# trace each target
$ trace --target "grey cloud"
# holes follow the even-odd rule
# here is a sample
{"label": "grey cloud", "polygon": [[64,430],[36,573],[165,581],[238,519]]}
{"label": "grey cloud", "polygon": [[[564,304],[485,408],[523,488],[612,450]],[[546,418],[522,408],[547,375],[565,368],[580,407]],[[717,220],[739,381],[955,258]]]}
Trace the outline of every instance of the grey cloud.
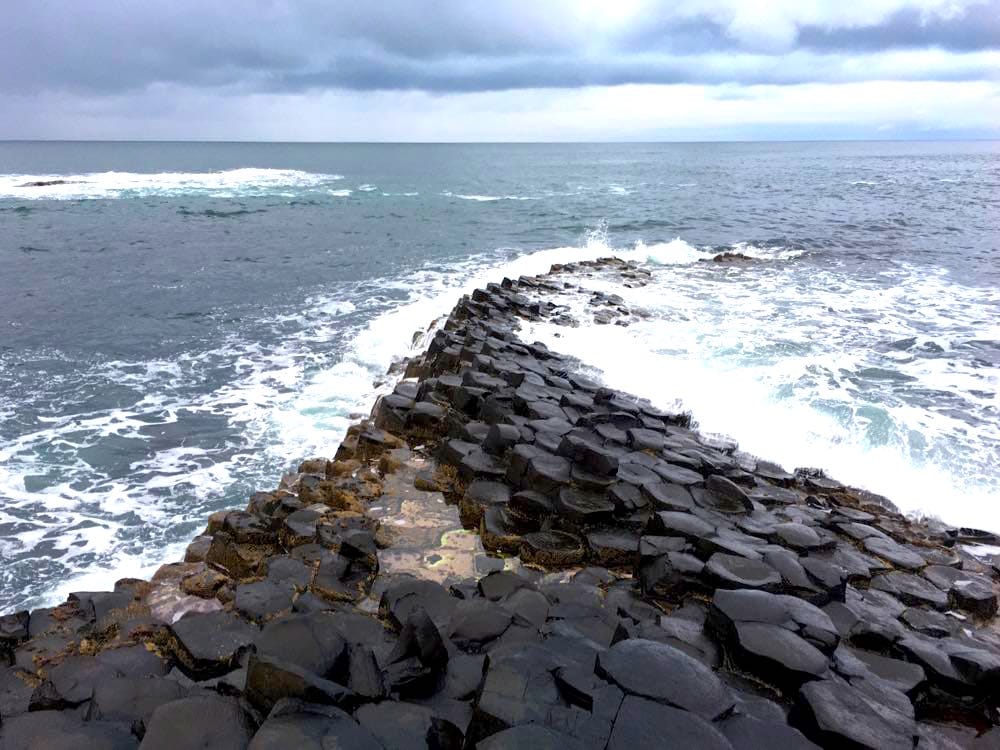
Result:
{"label": "grey cloud", "polygon": [[673,4],[655,3],[620,28],[581,23],[570,1],[544,3],[516,0],[488,4],[443,0],[422,3],[399,0],[365,4],[314,0],[254,0],[236,4],[213,0],[183,0],[129,4],[100,0],[35,0],[9,12],[0,30],[0,92],[30,95],[47,90],[107,94],[141,90],[159,82],[237,93],[296,91],[326,88],[460,92],[546,87],[559,88],[636,83],[775,84],[852,81],[875,75],[892,79],[978,80],[998,77],[988,61],[958,54],[945,64],[917,67],[883,65],[875,70],[850,64],[854,56],[888,50],[933,48],[969,53],[1000,49],[1000,1],[981,2],[952,17],[923,17],[915,9],[904,9],[871,25],[799,26],[791,48],[767,49],[732,34],[719,13],[695,12],[680,15]]}

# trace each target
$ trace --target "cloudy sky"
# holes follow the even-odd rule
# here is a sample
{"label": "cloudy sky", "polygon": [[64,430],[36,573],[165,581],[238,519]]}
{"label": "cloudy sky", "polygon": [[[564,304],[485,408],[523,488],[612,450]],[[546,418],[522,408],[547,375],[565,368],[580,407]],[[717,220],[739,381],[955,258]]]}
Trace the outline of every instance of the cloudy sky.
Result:
{"label": "cloudy sky", "polygon": [[456,0],[141,0],[33,0],[9,6],[0,25],[0,138],[308,140],[646,140],[1000,137],[1000,0]]}

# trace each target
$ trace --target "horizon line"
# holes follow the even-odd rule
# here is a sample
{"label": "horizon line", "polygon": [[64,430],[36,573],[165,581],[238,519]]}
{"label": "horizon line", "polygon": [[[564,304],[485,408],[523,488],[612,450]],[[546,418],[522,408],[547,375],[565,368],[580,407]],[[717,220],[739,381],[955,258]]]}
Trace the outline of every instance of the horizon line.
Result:
{"label": "horizon line", "polygon": [[886,138],[871,137],[855,138],[781,138],[674,140],[667,139],[651,140],[539,140],[535,141],[519,140],[424,141],[418,140],[397,141],[393,140],[280,140],[192,138],[91,138],[87,139],[71,138],[0,138],[0,143],[120,143],[154,144],[158,143],[312,145],[599,145],[716,144],[807,143],[818,143],[947,142],[1000,142],[1000,134],[990,137],[908,137]]}

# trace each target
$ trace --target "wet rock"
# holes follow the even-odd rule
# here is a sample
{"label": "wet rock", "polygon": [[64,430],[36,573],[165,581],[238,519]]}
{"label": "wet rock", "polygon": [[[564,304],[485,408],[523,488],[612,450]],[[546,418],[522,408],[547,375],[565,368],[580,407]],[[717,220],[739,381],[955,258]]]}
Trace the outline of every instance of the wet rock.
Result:
{"label": "wet rock", "polygon": [[0,660],[9,659],[15,648],[21,643],[28,638],[30,614],[26,611],[21,611],[0,617]]}
{"label": "wet rock", "polygon": [[506,507],[511,499],[511,494],[507,485],[500,482],[481,480],[476,480],[469,485],[459,505],[462,523],[468,527],[478,526],[486,509],[497,507]]}
{"label": "wet rock", "polygon": [[383,746],[370,731],[362,727],[347,713],[333,706],[312,704],[294,700],[284,700],[276,704],[249,744],[248,750],[292,750],[330,750],[337,748],[356,750],[385,750]]}
{"label": "wet rock", "polygon": [[265,621],[291,609],[294,591],[291,586],[276,583],[268,580],[253,583],[241,584],[236,587],[234,605],[235,610],[252,620],[259,622]]}
{"label": "wet rock", "polygon": [[705,479],[696,471],[669,463],[664,463],[658,462],[652,467],[653,471],[667,483],[688,486],[700,485]]}
{"label": "wet rock", "polygon": [[775,542],[782,545],[798,551],[807,551],[823,547],[825,543],[813,528],[800,523],[782,523],[773,527],[772,534]]}
{"label": "wet rock", "polygon": [[614,504],[606,496],[593,493],[582,492],[575,489],[563,488],[559,492],[554,504],[556,512],[568,519],[579,524],[591,525],[605,521],[610,520],[614,510]]}
{"label": "wet rock", "polygon": [[981,576],[948,566],[932,565],[923,570],[923,576],[936,586],[949,594],[950,599],[955,606],[983,618],[989,618],[997,613],[997,597],[989,580]]}
{"label": "wet rock", "polygon": [[72,712],[48,711],[37,711],[5,720],[0,727],[0,746],[7,750],[74,750],[81,747],[90,750],[133,750],[139,746],[136,738],[130,734],[128,726],[118,723],[98,721],[84,722]]}
{"label": "wet rock", "polygon": [[[445,670],[449,656],[448,651],[440,632],[428,613],[422,609],[415,609],[410,614],[400,634],[399,640],[389,659],[389,663],[398,663],[410,659],[418,659],[421,665],[435,675],[439,674]],[[484,625],[483,621],[476,622],[474,618],[469,622],[469,631],[476,632],[476,625]]]}
{"label": "wet rock", "polygon": [[477,743],[476,750],[522,750],[526,748],[541,750],[582,750],[586,746],[574,737],[534,724],[528,724],[514,727],[492,735]]}
{"label": "wet rock", "polygon": [[869,536],[863,540],[863,547],[869,552],[890,562],[897,567],[909,570],[919,570],[927,564],[925,559],[918,553],[901,545],[889,538],[877,536]]}
{"label": "wet rock", "polygon": [[520,430],[516,426],[508,424],[493,424],[489,428],[483,444],[484,450],[493,455],[503,455],[522,439]]}
{"label": "wet rock", "polygon": [[638,534],[611,528],[599,528],[587,534],[587,542],[591,558],[600,565],[609,567],[634,565],[638,556],[639,538]]}
{"label": "wet rock", "polygon": [[924,635],[939,638],[945,637],[952,634],[957,630],[958,624],[956,620],[933,610],[910,607],[905,610],[899,618],[913,630]]}
{"label": "wet rock", "polygon": [[356,700],[354,694],[344,686],[321,677],[309,669],[268,656],[251,654],[247,665],[246,688],[246,697],[259,710],[266,714],[278,701],[288,698],[314,703],[334,705],[339,707],[352,706]]}
{"label": "wet rock", "polygon": [[867,748],[871,750],[913,750],[916,723],[911,721],[892,722],[876,711],[860,692],[844,681],[831,679],[810,682],[804,685],[798,694],[795,718],[796,723],[808,737],[824,746]]}
{"label": "wet rock", "polygon": [[371,569],[365,560],[352,560],[343,554],[334,554],[323,557],[310,586],[313,592],[332,601],[355,602],[366,596],[371,587],[376,571]]}
{"label": "wet rock", "polygon": [[862,650],[850,649],[851,655],[859,660],[874,674],[902,692],[912,695],[916,689],[924,683],[926,679],[925,672],[919,665],[887,657],[877,653]]}
{"label": "wet rock", "polygon": [[511,496],[509,506],[511,510],[523,518],[532,519],[540,519],[554,513],[554,505],[551,499],[541,493],[531,490],[523,490]]}
{"label": "wet rock", "polygon": [[688,489],[677,484],[660,482],[642,484],[642,492],[656,511],[674,512],[679,511],[684,512],[693,510],[695,506],[694,501]]}
{"label": "wet rock", "polygon": [[285,616],[267,623],[253,641],[258,654],[295,664],[325,677],[338,674],[346,659],[346,644],[335,617],[325,612],[315,612],[307,615]]}
{"label": "wet rock", "polygon": [[[714,719],[733,706],[734,699],[712,670],[687,654],[666,644],[640,639],[630,639],[619,642],[598,656],[597,674],[618,685],[627,693],[685,709],[708,719]],[[670,674],[671,678],[665,681],[662,676]]]}
{"label": "wet rock", "polygon": [[220,675],[230,670],[234,665],[238,656],[254,639],[258,632],[256,627],[231,612],[220,611],[204,614],[191,614],[183,617],[170,627],[180,647],[178,656],[185,670],[189,675],[204,678]]}
{"label": "wet rock", "polygon": [[732,745],[718,729],[696,714],[630,695],[625,698],[615,721],[614,728],[606,750],[638,750],[642,748],[665,747],[665,741],[679,748],[696,748],[707,750],[731,750]]}
{"label": "wet rock", "polygon": [[872,578],[871,588],[891,594],[905,604],[912,606],[926,605],[938,609],[945,609],[948,605],[948,598],[947,594],[923,578],[910,573],[898,571],[878,575]]}
{"label": "wet rock", "polygon": [[176,750],[180,748],[211,748],[215,750],[245,750],[255,730],[249,717],[236,700],[206,693],[166,703],[155,709],[148,723],[142,744],[143,750]]}
{"label": "wet rock", "polygon": [[749,588],[775,591],[780,587],[782,580],[781,576],[775,569],[763,562],[728,554],[716,553],[711,556],[706,565],[705,570],[719,587],[744,589]]}
{"label": "wet rock", "polygon": [[445,588],[436,583],[407,576],[399,576],[387,587],[380,600],[380,610],[397,628],[402,628],[409,619],[411,614],[418,609],[424,610],[436,624],[443,626],[447,624],[459,600],[451,596]]}
{"label": "wet rock", "polygon": [[731,744],[734,750],[762,750],[768,748],[784,750],[818,750],[818,746],[796,729],[783,722],[769,721],[746,715],[736,715],[720,723],[719,727]]}
{"label": "wet rock", "polygon": [[386,691],[380,668],[374,650],[368,646],[357,644],[350,648],[349,658],[347,687],[356,695],[362,698],[371,700],[384,697]]}
{"label": "wet rock", "polygon": [[425,750],[429,748],[436,750],[461,750],[464,736],[454,724],[439,716],[431,708],[403,702],[384,702],[377,704],[367,704],[354,714],[361,727],[368,730],[386,750]]}
{"label": "wet rock", "polygon": [[210,568],[206,568],[199,572],[185,577],[181,582],[181,589],[187,594],[204,598],[214,598],[218,590],[230,580],[217,571]]}
{"label": "wet rock", "polygon": [[97,720],[122,722],[128,725],[145,727],[155,710],[162,705],[185,697],[189,690],[175,680],[162,678],[128,677],[116,677],[95,683],[87,715],[88,720]]}
{"label": "wet rock", "polygon": [[476,652],[495,639],[500,637],[512,622],[512,615],[499,605],[487,600],[474,600],[460,602],[452,616],[449,637],[462,650]]}
{"label": "wet rock", "polygon": [[0,720],[9,718],[27,712],[32,695],[37,685],[38,679],[20,670],[13,668],[2,668],[0,672]]}
{"label": "wet rock", "polygon": [[745,513],[753,510],[753,505],[746,491],[731,480],[718,474],[712,474],[704,481],[707,492],[705,499],[706,504],[721,512],[730,513]]}
{"label": "wet rock", "polygon": [[73,656],[64,660],[48,671],[48,678],[60,699],[68,706],[74,706],[89,700],[96,684],[122,675],[119,671],[110,665],[87,656]]}
{"label": "wet rock", "polygon": [[720,589],[715,592],[709,612],[708,622],[712,629],[724,639],[729,641],[735,634],[732,628],[739,623],[756,623],[780,627],[799,636],[824,654],[831,654],[841,640],[836,627],[827,614],[815,606],[795,597],[748,590],[729,591]]}

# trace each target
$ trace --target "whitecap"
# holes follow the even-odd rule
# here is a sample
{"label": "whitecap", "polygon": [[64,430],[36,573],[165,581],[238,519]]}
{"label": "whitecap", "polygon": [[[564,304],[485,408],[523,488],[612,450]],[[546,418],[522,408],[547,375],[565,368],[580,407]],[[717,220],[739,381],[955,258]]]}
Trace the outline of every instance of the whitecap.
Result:
{"label": "whitecap", "polygon": [[0,174],[0,198],[13,198],[25,200],[57,200],[112,199],[152,196],[172,197],[197,195],[220,198],[294,195],[296,191],[320,188],[330,183],[344,179],[343,175],[305,172],[300,170],[247,167],[213,172],[166,172],[152,173],[130,172],[57,173],[47,174]]}

